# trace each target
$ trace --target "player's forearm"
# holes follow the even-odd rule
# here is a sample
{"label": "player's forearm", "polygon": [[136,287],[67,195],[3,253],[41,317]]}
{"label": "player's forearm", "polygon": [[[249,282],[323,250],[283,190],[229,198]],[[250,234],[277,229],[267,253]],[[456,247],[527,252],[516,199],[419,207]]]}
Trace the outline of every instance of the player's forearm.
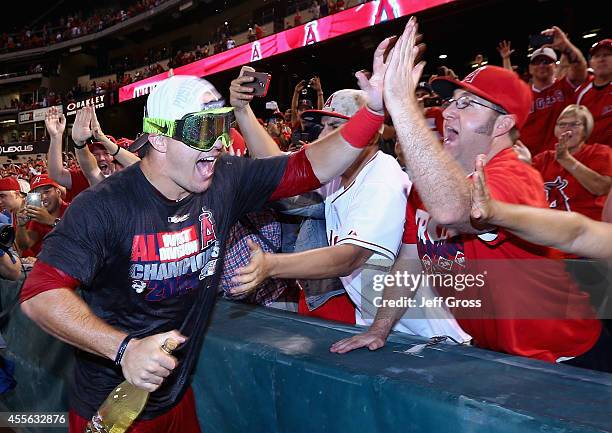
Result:
{"label": "player's forearm", "polygon": [[461,167],[444,149],[433,133],[428,127],[422,114],[416,103],[407,103],[403,109],[391,114],[404,157],[407,171],[411,180],[419,191],[420,196],[429,212],[436,221],[445,226],[454,227],[464,232],[474,232],[470,222],[471,201],[470,188],[465,172]]}
{"label": "player's forearm", "polygon": [[21,305],[22,311],[46,331],[55,337],[80,349],[109,359],[114,360],[119,346],[127,334],[112,327],[96,316],[73,290],[64,288],[53,290],[45,291],[25,301]]}
{"label": "player's forearm", "polygon": [[63,167],[62,152],[62,136],[51,136],[49,148],[47,156],[48,161],[47,165],[49,176],[61,185],[70,189],[72,186],[70,171]]}
{"label": "player's forearm", "polygon": [[357,112],[348,122],[339,129],[328,135],[310,144],[306,149],[306,154],[316,176],[322,184],[326,183],[338,176],[348,169],[378,132],[383,124],[384,116],[373,112],[364,107]]}
{"label": "player's forearm", "polygon": [[278,147],[276,143],[263,127],[258,121],[250,106],[247,106],[240,110],[235,110],[235,115],[239,125],[241,133],[243,137],[251,155],[256,158],[262,158],[281,155],[284,153]]}
{"label": "player's forearm", "polygon": [[354,270],[363,265],[371,255],[371,251],[365,249],[354,245],[347,244],[330,247],[319,248],[298,253],[282,254],[269,254],[270,264],[270,277],[277,278],[318,279],[346,276],[351,274]]}

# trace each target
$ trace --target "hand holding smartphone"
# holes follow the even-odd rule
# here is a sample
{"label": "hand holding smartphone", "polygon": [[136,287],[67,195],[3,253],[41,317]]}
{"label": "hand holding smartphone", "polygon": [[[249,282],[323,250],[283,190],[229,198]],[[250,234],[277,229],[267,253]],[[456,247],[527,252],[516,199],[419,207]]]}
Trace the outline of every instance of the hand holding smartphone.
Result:
{"label": "hand holding smartphone", "polygon": [[259,72],[244,70],[242,76],[251,76],[255,78],[255,80],[251,82],[242,84],[242,86],[246,87],[250,87],[254,89],[252,95],[259,97],[265,97],[267,93],[271,79],[271,75],[267,73],[263,72]]}

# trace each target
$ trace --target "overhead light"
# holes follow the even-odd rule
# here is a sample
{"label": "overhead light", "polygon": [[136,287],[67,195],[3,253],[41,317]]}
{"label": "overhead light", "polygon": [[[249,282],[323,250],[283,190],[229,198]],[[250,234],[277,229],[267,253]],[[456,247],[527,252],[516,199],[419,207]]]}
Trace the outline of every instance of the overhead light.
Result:
{"label": "overhead light", "polygon": [[224,25],[227,26],[228,24],[227,20],[226,22],[225,20]]}
{"label": "overhead light", "polygon": [[479,64],[484,65],[488,64],[488,61],[484,60],[486,61],[483,61]]}
{"label": "overhead light", "polygon": [[71,47],[69,50],[69,52],[73,53],[76,52],[81,51],[82,47],[79,45],[77,46]]}
{"label": "overhead light", "polygon": [[597,33],[590,33],[586,34],[582,36],[584,40],[585,39],[592,38],[597,36]]}
{"label": "overhead light", "polygon": [[3,120],[5,121],[0,121],[0,124],[12,124],[17,122],[14,120]]}
{"label": "overhead light", "polygon": [[439,54],[439,59],[446,59],[448,56],[445,54],[441,54],[440,56]]}

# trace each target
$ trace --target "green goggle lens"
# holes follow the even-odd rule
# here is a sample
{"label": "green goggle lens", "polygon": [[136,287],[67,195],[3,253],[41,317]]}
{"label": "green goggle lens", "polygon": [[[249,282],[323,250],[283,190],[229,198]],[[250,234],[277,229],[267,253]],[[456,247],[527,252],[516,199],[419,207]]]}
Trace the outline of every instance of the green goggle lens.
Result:
{"label": "green goggle lens", "polygon": [[186,114],[182,119],[176,121],[172,121],[156,118],[143,118],[143,131],[168,136],[182,142],[188,146],[201,151],[210,151],[219,139],[226,148],[231,145],[230,129],[234,122],[233,107],[224,107]]}

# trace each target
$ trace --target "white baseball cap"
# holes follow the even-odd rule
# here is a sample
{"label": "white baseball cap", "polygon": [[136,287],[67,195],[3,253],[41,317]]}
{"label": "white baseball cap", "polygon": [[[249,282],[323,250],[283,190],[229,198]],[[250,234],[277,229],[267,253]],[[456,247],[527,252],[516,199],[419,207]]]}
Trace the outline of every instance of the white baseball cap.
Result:
{"label": "white baseball cap", "polygon": [[557,62],[557,56],[555,52],[552,48],[546,47],[542,47],[544,48],[539,48],[534,51],[533,52],[530,57],[530,60],[532,60],[539,56],[542,56],[550,58],[553,62]]}
{"label": "white baseball cap", "polygon": [[327,100],[321,110],[307,110],[302,113],[301,117],[303,120],[320,123],[322,117],[334,117],[344,119],[349,119],[361,108],[366,104],[366,99],[365,92],[361,90],[351,89],[342,89],[332,94]]}
{"label": "white baseball cap", "polygon": [[147,99],[147,117],[160,118],[167,120],[178,120],[187,114],[197,112],[205,109],[206,104],[215,101],[221,100],[221,95],[210,82],[204,79],[194,76],[177,75],[169,78],[164,81],[152,90]]}
{"label": "white baseball cap", "polygon": [[[167,120],[179,120],[187,114],[201,111],[211,106],[211,103],[217,101],[221,107],[224,103],[221,95],[209,81],[195,76],[181,75],[175,75],[165,80],[152,90],[148,97],[146,105],[146,117],[155,118],[159,118]],[[138,136],[129,147],[129,152],[136,152],[148,142],[148,134],[145,133]]]}

